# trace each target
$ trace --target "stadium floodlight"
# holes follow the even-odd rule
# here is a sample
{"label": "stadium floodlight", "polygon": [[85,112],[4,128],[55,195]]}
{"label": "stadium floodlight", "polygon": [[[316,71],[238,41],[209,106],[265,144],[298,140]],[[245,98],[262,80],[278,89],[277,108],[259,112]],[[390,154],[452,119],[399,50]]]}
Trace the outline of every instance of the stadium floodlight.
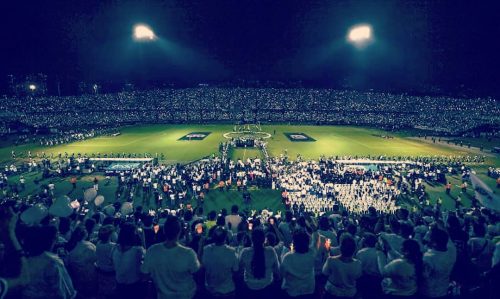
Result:
{"label": "stadium floodlight", "polygon": [[139,24],[134,27],[134,39],[138,41],[152,41],[156,39],[156,36],[152,29],[146,25],[142,24]]}
{"label": "stadium floodlight", "polygon": [[28,87],[31,91],[35,91],[36,89],[36,85],[32,84],[31,83]]}
{"label": "stadium floodlight", "polygon": [[355,45],[356,46],[364,46],[370,42],[372,41],[372,30],[371,26],[364,24],[360,24],[362,25],[357,25],[351,28],[350,29],[347,37],[348,41]]}

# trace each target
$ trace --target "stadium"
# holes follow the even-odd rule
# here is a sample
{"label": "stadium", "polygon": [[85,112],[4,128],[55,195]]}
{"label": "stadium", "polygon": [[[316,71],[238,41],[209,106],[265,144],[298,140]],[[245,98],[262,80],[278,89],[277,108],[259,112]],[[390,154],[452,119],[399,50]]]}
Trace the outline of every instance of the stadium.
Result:
{"label": "stadium", "polygon": [[[278,4],[244,1],[245,11],[226,1],[220,4],[154,0],[150,1],[90,1],[71,7],[56,3],[28,7],[14,3],[1,39],[11,41],[0,64],[0,127],[0,298],[425,298],[495,298],[500,264],[500,106],[497,74],[490,61],[498,61],[494,46],[470,46],[471,41],[500,32],[489,25],[495,13],[469,4],[455,7],[447,3],[398,1],[377,4],[367,1],[294,1]],[[11,20],[21,20],[32,27],[15,28]],[[467,29],[462,36],[455,31],[461,26]]]}

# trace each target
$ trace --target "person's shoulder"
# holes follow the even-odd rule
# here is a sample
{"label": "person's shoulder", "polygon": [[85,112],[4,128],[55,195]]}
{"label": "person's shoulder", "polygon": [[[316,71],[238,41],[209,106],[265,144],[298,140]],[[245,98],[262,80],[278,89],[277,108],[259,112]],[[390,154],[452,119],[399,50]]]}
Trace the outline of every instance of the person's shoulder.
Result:
{"label": "person's shoulder", "polygon": [[151,253],[155,253],[159,251],[162,251],[164,249],[164,245],[161,243],[156,243],[158,244],[151,245],[146,251],[146,253],[150,254]]}
{"label": "person's shoulder", "polygon": [[424,252],[422,257],[424,260],[429,259],[431,259],[439,253],[435,250],[431,248],[430,248],[428,249]]}
{"label": "person's shoulder", "polygon": [[142,246],[133,246],[132,249],[137,252],[144,252],[145,250],[146,249]]}
{"label": "person's shoulder", "polygon": [[44,258],[48,263],[49,264],[53,266],[59,266],[64,267],[64,263],[62,259],[57,255],[53,253],[46,252],[44,255]]}
{"label": "person's shoulder", "polygon": [[96,249],[96,245],[93,243],[89,241],[84,241],[83,243],[85,246],[86,247],[90,249],[95,251]]}
{"label": "person's shoulder", "polygon": [[368,247],[363,247],[365,248],[361,248],[357,253],[356,256],[362,256],[368,254],[370,251]]}
{"label": "person's shoulder", "polygon": [[331,255],[333,256],[329,256],[327,259],[327,262],[331,262],[330,263],[334,262],[338,262],[340,257],[339,255]]}
{"label": "person's shoulder", "polygon": [[401,266],[406,265],[409,263],[404,260],[405,259],[399,258],[397,258],[393,260],[386,265],[390,266],[388,265],[393,266]]}
{"label": "person's shoulder", "polygon": [[355,258],[353,258],[353,263],[357,266],[361,267],[362,264],[360,260]]}
{"label": "person's shoulder", "polygon": [[224,244],[223,248],[225,248],[225,250],[232,253],[236,253],[236,249],[235,248],[231,246],[226,244],[225,246]]}
{"label": "person's shoulder", "polygon": [[265,252],[269,254],[273,254],[276,253],[275,249],[271,246],[265,246],[264,248]]}
{"label": "person's shoulder", "polygon": [[250,247],[245,247],[247,248],[243,248],[240,253],[240,256],[244,257],[243,256],[251,254],[251,252],[254,250]]}
{"label": "person's shoulder", "polygon": [[180,244],[179,243],[176,247],[177,250],[183,253],[185,253],[192,254],[190,253],[196,254],[193,249],[184,245]]}
{"label": "person's shoulder", "polygon": [[293,258],[293,252],[289,251],[285,253],[284,254],[282,258],[282,263],[283,263],[288,260],[292,258]]}
{"label": "person's shoulder", "polygon": [[213,250],[215,245],[213,244],[208,244],[207,246],[206,244],[203,248],[204,251],[207,252],[205,251],[209,251]]}

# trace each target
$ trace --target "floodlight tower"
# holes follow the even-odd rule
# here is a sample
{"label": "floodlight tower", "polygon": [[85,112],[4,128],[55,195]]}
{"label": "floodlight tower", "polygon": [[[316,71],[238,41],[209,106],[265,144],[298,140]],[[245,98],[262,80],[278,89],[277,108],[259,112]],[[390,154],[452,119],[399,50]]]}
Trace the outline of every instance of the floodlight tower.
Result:
{"label": "floodlight tower", "polygon": [[146,75],[148,72],[147,66],[145,62],[145,52],[149,46],[148,44],[156,41],[158,38],[153,30],[147,25],[143,23],[138,23],[133,28],[133,32],[132,36],[133,40],[137,43],[138,57],[138,61],[139,65],[137,69],[140,75],[138,80],[143,83],[147,83],[147,77]]}

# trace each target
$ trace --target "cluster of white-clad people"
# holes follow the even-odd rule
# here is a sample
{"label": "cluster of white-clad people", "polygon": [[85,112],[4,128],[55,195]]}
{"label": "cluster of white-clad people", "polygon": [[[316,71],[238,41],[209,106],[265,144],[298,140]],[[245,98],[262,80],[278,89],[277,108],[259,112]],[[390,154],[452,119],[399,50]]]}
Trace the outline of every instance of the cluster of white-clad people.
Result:
{"label": "cluster of white-clad people", "polygon": [[[366,213],[369,207],[374,207],[379,211],[386,213],[394,213],[397,208],[396,201],[400,192],[392,182],[381,176],[382,172],[378,170],[366,175],[363,166],[351,167],[337,163],[332,164],[313,162],[297,161],[289,163],[278,163],[270,168],[278,173],[276,186],[286,191],[286,202],[292,209],[304,212],[313,212],[317,214],[332,211],[335,205],[340,205],[346,210],[352,213]],[[357,175],[357,179],[346,179],[346,175]],[[335,172],[335,177],[330,176]]]}

